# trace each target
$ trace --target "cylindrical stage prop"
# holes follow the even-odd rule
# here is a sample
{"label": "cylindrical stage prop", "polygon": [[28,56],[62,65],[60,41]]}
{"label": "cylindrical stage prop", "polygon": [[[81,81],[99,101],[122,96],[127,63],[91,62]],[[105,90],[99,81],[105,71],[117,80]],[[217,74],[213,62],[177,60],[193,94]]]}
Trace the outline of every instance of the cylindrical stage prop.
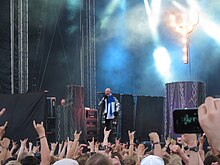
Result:
{"label": "cylindrical stage prop", "polygon": [[175,136],[173,129],[173,112],[175,109],[182,108],[196,108],[204,101],[205,97],[205,83],[203,82],[191,81],[187,81],[185,82],[177,82],[167,83],[166,86],[166,103],[164,115],[164,130],[165,136],[171,136],[171,137]]}

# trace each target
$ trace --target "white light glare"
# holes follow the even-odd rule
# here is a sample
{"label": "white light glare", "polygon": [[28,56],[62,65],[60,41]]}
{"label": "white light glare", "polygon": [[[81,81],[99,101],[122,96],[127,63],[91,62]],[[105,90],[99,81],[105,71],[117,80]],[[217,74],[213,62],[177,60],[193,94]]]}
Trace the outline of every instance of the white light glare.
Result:
{"label": "white light glare", "polygon": [[152,5],[149,4],[148,0],[144,0],[145,7],[147,15],[148,15],[148,19],[149,23],[154,39],[155,40],[157,41],[158,39],[158,33],[157,29],[160,22],[160,16],[161,0],[156,0],[152,1]]}
{"label": "white light glare", "polygon": [[171,59],[169,54],[165,47],[160,47],[156,49],[153,54],[155,62],[155,67],[156,65],[157,70],[161,75],[162,76],[164,77],[165,81],[169,81],[169,79],[171,76],[170,68],[171,64]]}

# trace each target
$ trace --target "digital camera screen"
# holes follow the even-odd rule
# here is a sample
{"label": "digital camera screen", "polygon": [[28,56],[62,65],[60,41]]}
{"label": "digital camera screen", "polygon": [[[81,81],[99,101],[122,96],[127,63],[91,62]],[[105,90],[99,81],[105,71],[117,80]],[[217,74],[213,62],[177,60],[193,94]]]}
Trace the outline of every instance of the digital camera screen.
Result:
{"label": "digital camera screen", "polygon": [[181,134],[186,133],[201,133],[203,132],[199,124],[198,117],[198,109],[178,109],[173,111],[173,116],[174,132],[177,133]]}

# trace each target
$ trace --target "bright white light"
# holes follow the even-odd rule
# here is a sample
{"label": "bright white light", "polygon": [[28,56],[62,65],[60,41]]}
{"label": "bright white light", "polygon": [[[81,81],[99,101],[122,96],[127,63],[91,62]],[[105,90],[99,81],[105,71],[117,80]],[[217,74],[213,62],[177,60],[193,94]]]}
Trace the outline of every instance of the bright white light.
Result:
{"label": "bright white light", "polygon": [[186,8],[184,6],[179,3],[175,1],[172,1],[173,5],[179,9],[184,12],[186,11]]}
{"label": "bright white light", "polygon": [[188,64],[189,59],[188,58],[188,54],[189,53],[185,52],[182,58],[184,62],[184,64]]}
{"label": "bright white light", "polygon": [[112,0],[107,7],[103,14],[104,16],[101,20],[101,26],[100,24],[101,29],[107,28],[106,27],[107,25],[110,19],[110,18],[114,12],[120,4],[120,0]]}
{"label": "bright white light", "polygon": [[165,81],[169,81],[169,80],[171,76],[170,68],[171,64],[171,59],[169,54],[165,47],[160,47],[156,49],[153,54],[155,62],[156,67],[158,72],[159,72],[164,79]]}
{"label": "bright white light", "polygon": [[185,45],[187,43],[187,39],[185,38],[183,38],[182,41]]}
{"label": "bright white light", "polygon": [[159,40],[158,33],[158,28],[157,30],[160,20],[160,12],[161,4],[161,0],[156,0],[152,1],[152,3],[151,7],[148,1],[149,0],[144,0],[145,7],[147,15],[148,15],[148,19],[149,23],[153,36],[154,40],[157,42]]}
{"label": "bright white light", "polygon": [[185,45],[183,48],[183,52],[187,52],[187,47]]}
{"label": "bright white light", "polygon": [[[217,24],[206,15],[205,16],[204,12],[200,12],[199,17],[199,23],[202,27],[204,31],[205,32],[219,44],[220,44],[220,33],[219,28],[220,30],[220,25]],[[193,9],[199,12],[199,11],[203,11],[202,10],[199,6],[198,2],[195,0],[187,0],[187,2],[191,8],[192,11]],[[197,14],[198,16],[198,13]]]}

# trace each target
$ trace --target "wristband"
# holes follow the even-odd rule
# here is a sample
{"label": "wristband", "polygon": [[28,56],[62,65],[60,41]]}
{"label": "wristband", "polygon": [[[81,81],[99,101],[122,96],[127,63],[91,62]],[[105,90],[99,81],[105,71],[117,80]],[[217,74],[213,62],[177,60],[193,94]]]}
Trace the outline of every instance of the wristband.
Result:
{"label": "wristband", "polygon": [[154,142],[153,145],[160,144],[160,142]]}
{"label": "wristband", "polygon": [[41,136],[43,137],[39,137],[38,139],[40,140],[47,137],[45,136]]}
{"label": "wristband", "polygon": [[196,146],[194,147],[189,148],[190,151],[198,152],[199,150],[200,149]]}
{"label": "wristband", "polygon": [[184,150],[188,150],[189,148],[190,147],[186,146],[185,145]]}

